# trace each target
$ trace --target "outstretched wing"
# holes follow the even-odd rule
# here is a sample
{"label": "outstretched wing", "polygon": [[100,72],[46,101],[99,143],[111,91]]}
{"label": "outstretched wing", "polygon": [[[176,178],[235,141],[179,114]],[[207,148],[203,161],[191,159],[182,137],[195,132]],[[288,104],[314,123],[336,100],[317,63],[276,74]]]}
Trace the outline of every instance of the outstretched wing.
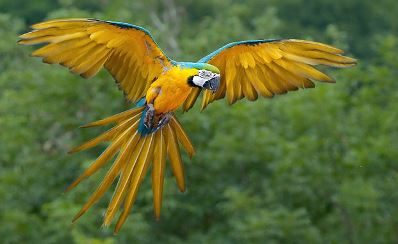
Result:
{"label": "outstretched wing", "polygon": [[33,52],[32,56],[42,57],[44,62],[53,64],[56,63],[68,67],[73,73],[78,74],[85,78],[89,78],[97,74],[100,69],[104,67],[110,72],[128,99],[135,102],[144,95],[149,86],[156,77],[163,72],[165,68],[171,66],[170,61],[158,46],[149,32],[145,29],[141,27],[121,22],[103,21],[94,19],[60,19],[39,23],[32,26],[33,31],[20,36],[19,44],[29,45],[47,43],[45,46]]}
{"label": "outstretched wing", "polygon": [[[331,46],[315,42],[290,39],[282,40],[255,40],[231,43],[217,50],[198,61],[201,62],[206,62],[219,68],[221,75],[221,82],[219,90],[214,94],[209,91],[205,91],[202,102],[202,109],[215,100],[226,97],[230,105],[238,100],[245,97],[250,100],[256,100],[259,96],[272,97],[276,94],[281,94],[301,88],[305,88],[314,87],[314,80],[325,82],[335,82],[332,78],[312,67],[316,65],[324,65],[334,67],[349,67],[356,64],[356,60],[348,57],[342,56],[343,51]],[[184,110],[190,109],[196,100],[200,92],[199,89],[192,91],[184,105]]]}

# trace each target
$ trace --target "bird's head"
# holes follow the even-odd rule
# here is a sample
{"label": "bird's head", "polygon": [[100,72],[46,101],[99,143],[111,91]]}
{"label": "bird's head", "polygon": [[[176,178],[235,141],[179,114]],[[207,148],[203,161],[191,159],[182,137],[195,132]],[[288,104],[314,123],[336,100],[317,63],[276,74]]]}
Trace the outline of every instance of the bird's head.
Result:
{"label": "bird's head", "polygon": [[188,82],[193,86],[202,88],[207,89],[213,92],[216,92],[219,87],[220,83],[220,72],[218,68],[212,65],[205,63],[198,63],[196,68],[198,72],[194,75],[188,78]]}
{"label": "bird's head", "polygon": [[213,91],[213,92],[217,91],[218,88],[220,83],[220,74],[216,73],[211,72],[213,71],[205,70],[198,70],[198,74],[194,76],[190,77],[192,83],[196,86]]}

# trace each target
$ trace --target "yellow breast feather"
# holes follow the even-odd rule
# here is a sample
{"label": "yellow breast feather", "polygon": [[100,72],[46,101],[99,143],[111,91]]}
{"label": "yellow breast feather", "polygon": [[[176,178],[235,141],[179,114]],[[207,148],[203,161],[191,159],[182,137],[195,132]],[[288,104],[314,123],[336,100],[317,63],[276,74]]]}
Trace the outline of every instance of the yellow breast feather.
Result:
{"label": "yellow breast feather", "polygon": [[169,70],[164,73],[153,83],[151,85],[146,97],[147,103],[151,103],[153,101],[154,106],[157,114],[161,114],[173,111],[182,105],[190,93],[192,88],[188,83],[188,78],[197,74],[198,71],[195,69],[190,69],[182,68],[177,66]]}

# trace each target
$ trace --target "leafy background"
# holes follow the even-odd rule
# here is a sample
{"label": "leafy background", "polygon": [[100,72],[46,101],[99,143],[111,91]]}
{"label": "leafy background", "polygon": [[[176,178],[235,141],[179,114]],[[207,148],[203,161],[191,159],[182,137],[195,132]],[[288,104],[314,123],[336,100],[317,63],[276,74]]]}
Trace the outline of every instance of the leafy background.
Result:
{"label": "leafy background", "polygon": [[[398,243],[398,237],[398,122],[398,23],[396,19],[398,4],[397,0],[253,0],[249,1],[227,0],[144,0],[36,0],[0,0],[0,243]],[[17,36],[28,29],[29,24],[46,19],[61,17],[91,17],[129,22],[149,28],[162,47],[176,60],[196,60],[225,43],[238,40],[283,37],[317,40],[338,46],[359,60],[359,65],[351,70],[328,70],[338,80],[337,84],[317,84],[317,88],[293,93],[272,99],[261,99],[254,103],[241,101],[229,108],[223,100],[215,103],[201,114],[198,107],[187,113],[179,115],[197,150],[197,155],[191,160],[184,154],[188,190],[180,194],[171,173],[167,175],[161,220],[157,221],[153,218],[151,189],[148,178],[141,187],[137,203],[120,234],[113,237],[111,228],[101,228],[102,215],[110,197],[111,192],[73,226],[70,221],[95,187],[105,170],[85,182],[72,192],[62,194],[67,185],[104,149],[105,145],[90,151],[71,156],[66,153],[68,149],[99,133],[101,129],[78,130],[78,125],[130,108],[105,71],[90,80],[84,80],[71,74],[62,67],[44,65],[39,60],[27,57],[32,48],[17,46]]]}

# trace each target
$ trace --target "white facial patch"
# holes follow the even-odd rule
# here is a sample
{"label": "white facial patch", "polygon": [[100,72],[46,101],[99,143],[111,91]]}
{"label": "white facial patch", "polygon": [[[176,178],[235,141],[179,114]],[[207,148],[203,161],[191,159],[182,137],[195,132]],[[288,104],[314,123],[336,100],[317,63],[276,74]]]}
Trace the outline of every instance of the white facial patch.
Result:
{"label": "white facial patch", "polygon": [[193,83],[198,86],[203,87],[204,84],[208,81],[220,75],[207,70],[199,70],[198,75],[193,77]]}
{"label": "white facial patch", "polygon": [[200,87],[203,87],[204,84],[208,79],[200,77],[201,76],[194,76],[192,81],[193,81],[194,84]]}

